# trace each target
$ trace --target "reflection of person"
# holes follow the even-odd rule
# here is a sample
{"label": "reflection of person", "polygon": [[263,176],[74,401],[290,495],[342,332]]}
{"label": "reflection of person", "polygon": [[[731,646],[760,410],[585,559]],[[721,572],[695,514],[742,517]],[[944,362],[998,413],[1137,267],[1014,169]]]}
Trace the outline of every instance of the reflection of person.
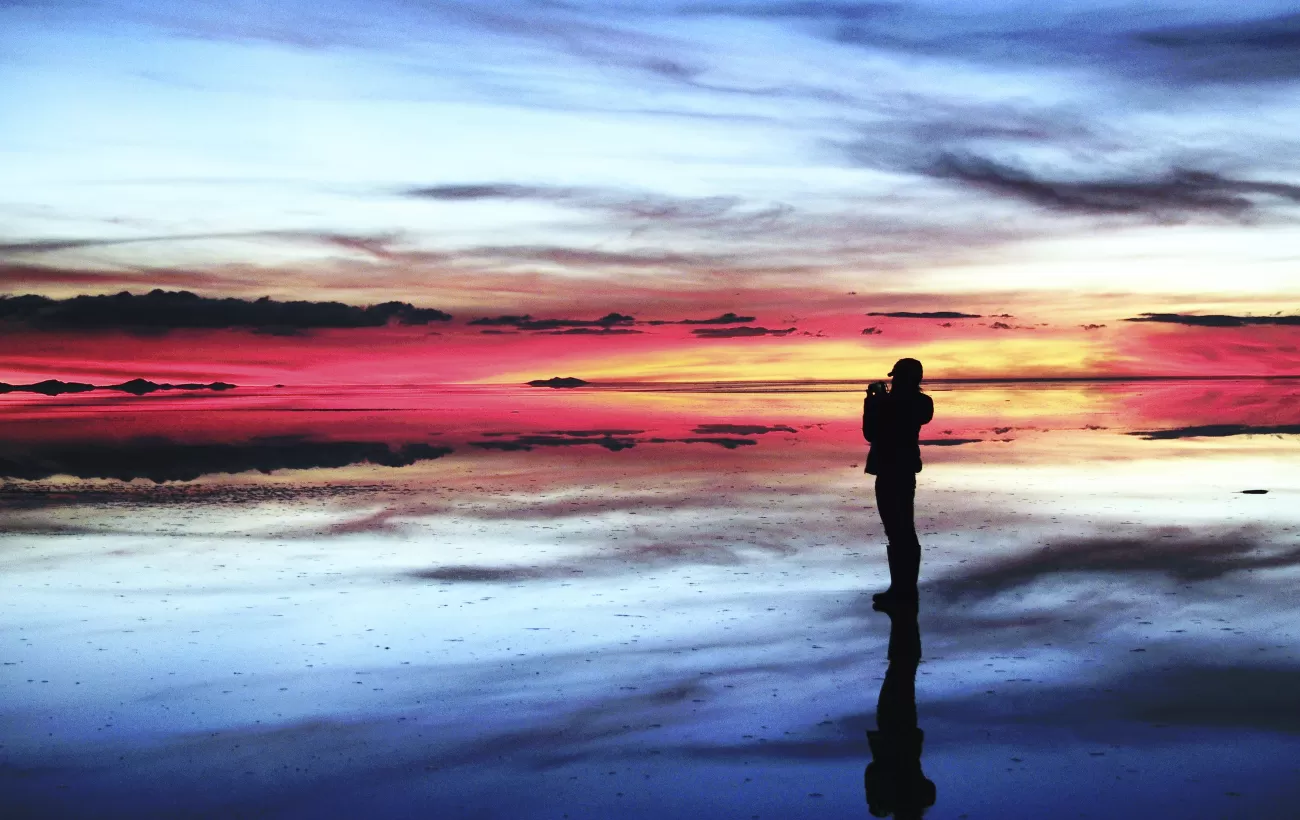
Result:
{"label": "reflection of person", "polygon": [[920,549],[913,518],[916,475],[922,468],[918,441],[920,428],[933,419],[933,400],[920,390],[923,372],[921,363],[915,358],[899,359],[891,370],[892,384],[888,389],[883,381],[870,384],[863,406],[863,435],[870,444],[865,471],[876,476],[875,489],[876,500],[888,542],[887,551],[891,582],[889,589],[873,598],[882,609],[895,605],[916,606],[920,556]]}
{"label": "reflection of person", "polygon": [[864,772],[864,784],[869,812],[876,817],[893,816],[899,820],[921,817],[936,800],[936,785],[922,773],[921,757],[924,734],[918,727],[915,693],[915,679],[921,652],[919,629],[915,612],[892,612],[889,646],[889,663],[879,695],[876,718],[878,729],[867,733],[872,759]]}

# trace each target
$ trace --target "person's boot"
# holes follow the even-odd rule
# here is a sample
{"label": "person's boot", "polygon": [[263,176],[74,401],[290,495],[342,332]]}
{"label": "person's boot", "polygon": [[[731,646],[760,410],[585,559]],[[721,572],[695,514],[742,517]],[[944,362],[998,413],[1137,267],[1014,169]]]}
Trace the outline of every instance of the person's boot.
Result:
{"label": "person's boot", "polygon": [[887,605],[899,594],[894,582],[896,578],[904,577],[899,554],[892,542],[887,542],[886,547],[887,563],[890,576],[890,586],[884,591],[872,595],[873,609],[878,609],[883,605]]}
{"label": "person's boot", "polygon": [[892,588],[885,593],[881,593],[878,597],[873,595],[873,609],[886,612],[913,613],[917,612],[919,607],[919,596],[915,590],[902,591]]}

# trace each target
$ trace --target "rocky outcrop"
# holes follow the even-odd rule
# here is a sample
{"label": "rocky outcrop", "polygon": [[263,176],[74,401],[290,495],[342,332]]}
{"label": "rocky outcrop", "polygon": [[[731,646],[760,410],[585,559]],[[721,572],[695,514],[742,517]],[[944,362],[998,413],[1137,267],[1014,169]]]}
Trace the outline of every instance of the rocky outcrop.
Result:
{"label": "rocky outcrop", "polygon": [[157,383],[144,379],[138,378],[120,384],[105,386],[99,386],[86,383],[68,382],[52,379],[31,384],[13,385],[0,382],[0,393],[21,392],[37,393],[50,396],[99,390],[115,390],[140,395],[163,390],[207,390],[220,391],[232,389],[237,385],[222,382],[173,384],[167,383]]}
{"label": "rocky outcrop", "polygon": [[562,388],[573,388],[586,386],[590,383],[577,377],[553,377],[549,379],[528,381],[528,386],[537,387]]}

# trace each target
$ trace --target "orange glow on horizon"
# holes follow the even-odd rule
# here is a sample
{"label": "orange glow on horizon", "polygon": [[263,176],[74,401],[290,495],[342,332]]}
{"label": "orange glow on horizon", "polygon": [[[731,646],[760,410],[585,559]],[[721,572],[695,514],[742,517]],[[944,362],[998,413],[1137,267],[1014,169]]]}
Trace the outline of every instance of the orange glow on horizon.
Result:
{"label": "orange glow on horizon", "polygon": [[826,341],[810,339],[759,339],[727,344],[697,343],[688,347],[567,359],[563,364],[567,372],[538,374],[537,368],[501,372],[476,380],[481,383],[512,383],[552,375],[575,376],[589,380],[622,381],[735,381],[866,380],[884,378],[895,360],[908,355],[924,362],[927,378],[981,378],[1110,375],[1104,364],[1107,350],[1089,338],[1068,338],[1008,339],[993,341],[960,340],[893,345],[872,341]]}
{"label": "orange glow on horizon", "polygon": [[[823,328],[778,335],[707,339],[691,326],[644,324],[576,335],[513,331],[482,333],[479,327],[456,325],[321,330],[284,336],[237,330],[188,330],[149,335],[124,332],[47,333],[26,331],[6,335],[0,382],[23,383],[51,378],[109,384],[137,377],[173,382],[222,380],[240,385],[516,384],[559,375],[595,381],[729,382],[758,381],[863,381],[885,377],[894,360],[906,356],[922,359],[929,379],[1074,378],[1129,376],[1279,376],[1300,374],[1299,330],[1290,326],[1196,327],[1120,322],[1092,329],[1013,324],[997,328],[993,318],[957,323],[922,320],[874,320],[880,327],[870,335],[860,335],[860,316],[838,316],[800,325]],[[751,326],[785,331],[781,324],[753,322]]]}

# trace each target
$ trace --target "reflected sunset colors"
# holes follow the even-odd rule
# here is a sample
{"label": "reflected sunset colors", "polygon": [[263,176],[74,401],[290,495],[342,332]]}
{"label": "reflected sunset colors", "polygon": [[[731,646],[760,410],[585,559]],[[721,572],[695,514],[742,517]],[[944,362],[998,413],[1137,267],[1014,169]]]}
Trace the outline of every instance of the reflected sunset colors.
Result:
{"label": "reflected sunset colors", "polygon": [[[862,775],[891,628],[868,600],[888,580],[858,425],[858,386],[788,382],[760,385],[598,386],[573,390],[491,387],[368,390],[254,389],[200,397],[3,396],[4,588],[5,790],[24,812],[58,814],[92,799],[109,816],[165,816],[180,803],[212,816],[275,803],[286,816],[427,810],[510,816],[855,816],[865,812]],[[925,771],[938,793],[926,816],[1024,816],[1062,804],[1122,814],[1176,804],[1189,817],[1219,817],[1241,805],[1271,812],[1294,797],[1296,617],[1288,602],[1300,562],[1297,390],[1289,379],[1206,382],[931,384],[937,419],[924,430],[916,516],[923,547],[917,704]]]}

